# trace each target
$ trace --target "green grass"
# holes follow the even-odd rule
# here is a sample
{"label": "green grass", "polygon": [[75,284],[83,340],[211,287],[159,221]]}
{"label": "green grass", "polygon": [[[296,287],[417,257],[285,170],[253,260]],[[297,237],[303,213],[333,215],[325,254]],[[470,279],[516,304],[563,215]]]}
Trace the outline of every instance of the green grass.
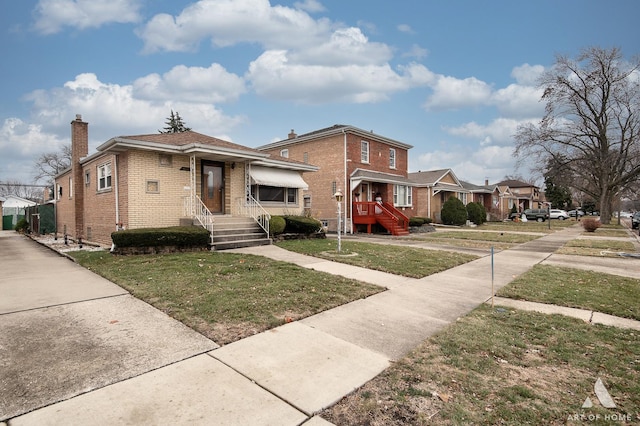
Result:
{"label": "green grass", "polygon": [[[322,413],[322,417],[336,424],[417,425],[445,425],[474,424],[479,425],[566,424],[569,416],[585,414],[604,416],[613,413],[632,415],[634,423],[639,421],[640,391],[640,332],[588,324],[574,318],[499,308],[493,309],[486,305],[478,308],[428,340],[363,387]],[[608,410],[599,406],[592,387],[600,377],[616,402],[617,410]],[[580,408],[587,396],[596,401],[591,409]]]}
{"label": "green grass", "polygon": [[278,246],[291,251],[347,264],[409,277],[421,278],[468,262],[478,258],[472,255],[399,246],[393,246],[380,244],[348,241],[342,241],[340,256],[337,252],[337,240],[329,239],[314,239],[310,240],[292,240],[277,242]]}
{"label": "green grass", "polygon": [[619,252],[630,253],[635,253],[636,250],[633,244],[629,241],[590,239],[575,239],[568,242],[562,247],[555,252],[558,254],[579,255],[590,256],[602,256],[617,257]]}
{"label": "green grass", "polygon": [[78,251],[69,253],[82,265],[123,287],[136,297],[151,304],[220,344],[224,344],[282,324],[289,320],[295,320],[383,291],[380,287],[341,277],[306,269],[284,262],[275,261],[259,256],[227,253],[205,252],[164,255],[116,256],[103,252],[90,252]]}
{"label": "green grass", "polygon": [[553,219],[549,225],[549,221],[541,222],[534,222],[530,221],[526,222],[515,222],[511,221],[499,222],[488,222],[478,227],[478,229],[485,230],[495,230],[521,232],[531,232],[548,233],[563,229],[570,226],[576,225],[577,221],[573,219],[563,220],[565,221]]}
{"label": "green grass", "polygon": [[621,317],[640,320],[640,280],[636,279],[601,273],[547,265],[537,265],[529,271],[517,278],[505,287],[498,291],[499,296],[576,308],[592,310]]}
{"label": "green grass", "polygon": [[438,231],[435,232],[423,234],[425,239],[440,239],[473,240],[491,242],[501,242],[511,244],[518,244],[527,242],[539,238],[539,236],[527,234],[509,233],[474,231]]}

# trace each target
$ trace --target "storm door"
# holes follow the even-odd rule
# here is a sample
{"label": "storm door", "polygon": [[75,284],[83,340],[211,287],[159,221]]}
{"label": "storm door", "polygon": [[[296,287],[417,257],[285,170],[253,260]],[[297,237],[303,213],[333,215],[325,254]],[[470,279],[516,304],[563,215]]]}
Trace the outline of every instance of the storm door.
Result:
{"label": "storm door", "polygon": [[203,161],[202,164],[201,198],[203,202],[212,213],[223,213],[224,209],[224,164],[222,163],[209,162]]}

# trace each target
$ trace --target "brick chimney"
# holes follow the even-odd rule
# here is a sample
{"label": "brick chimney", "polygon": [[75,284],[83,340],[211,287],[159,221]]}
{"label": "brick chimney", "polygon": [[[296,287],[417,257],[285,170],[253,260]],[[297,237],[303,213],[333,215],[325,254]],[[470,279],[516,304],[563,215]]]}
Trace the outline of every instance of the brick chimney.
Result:
{"label": "brick chimney", "polygon": [[487,179],[485,179],[485,186],[488,186],[489,184],[489,180]]}
{"label": "brick chimney", "polygon": [[75,238],[84,238],[84,179],[82,166],[80,160],[88,155],[88,123],[83,122],[80,114],[76,114],[75,120],[71,122],[71,139],[72,161],[71,167],[73,190],[73,199],[75,222]]}
{"label": "brick chimney", "polygon": [[297,135],[294,131],[294,129],[291,129],[291,131],[288,135],[288,139],[293,139],[297,137]]}

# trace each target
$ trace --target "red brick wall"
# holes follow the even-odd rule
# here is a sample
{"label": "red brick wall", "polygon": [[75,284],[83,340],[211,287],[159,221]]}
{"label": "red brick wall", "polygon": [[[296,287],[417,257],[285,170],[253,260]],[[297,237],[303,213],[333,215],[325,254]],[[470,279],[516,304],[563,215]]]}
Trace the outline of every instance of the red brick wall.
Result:
{"label": "red brick wall", "polygon": [[[74,238],[76,234],[75,219],[74,200],[69,198],[69,177],[73,174],[69,171],[55,179],[54,199],[56,200],[56,223],[57,233],[62,237],[65,233],[65,229],[67,234]],[[59,188],[62,188],[62,195],[60,195]]]}
{"label": "red brick wall", "polygon": [[[304,161],[306,152],[308,163],[320,167],[317,172],[304,173],[303,177],[310,187],[305,193],[311,196],[311,215],[316,218],[328,222],[330,231],[335,231],[337,223],[337,206],[332,189],[335,181],[337,187],[343,191],[345,198],[342,208],[349,214],[350,196],[351,188],[345,188],[344,134],[340,134],[322,139],[318,139],[306,142],[300,142],[281,148],[276,148],[265,151],[279,156],[283,148],[288,150],[288,158],[298,161]],[[408,154],[406,149],[396,148],[396,169],[389,168],[389,145],[353,134],[347,133],[347,168],[346,179],[348,184],[351,173],[357,168],[399,175],[407,177]],[[383,193],[383,200],[393,202],[393,186],[385,184],[374,184],[371,189]],[[369,163],[361,163],[361,140],[369,141]]]}
{"label": "red brick wall", "polygon": [[[120,160],[116,165],[116,156],[111,154],[99,156],[99,157],[83,165],[83,175],[89,171],[90,177],[90,181],[88,185],[83,181],[85,193],[85,203],[82,210],[84,218],[84,238],[91,241],[106,245],[111,245],[111,240],[110,235],[116,228],[116,192],[115,187],[117,180],[114,172],[121,169]],[[98,172],[97,167],[110,162],[112,173],[111,188],[98,191]],[[119,209],[123,210],[121,204]]]}

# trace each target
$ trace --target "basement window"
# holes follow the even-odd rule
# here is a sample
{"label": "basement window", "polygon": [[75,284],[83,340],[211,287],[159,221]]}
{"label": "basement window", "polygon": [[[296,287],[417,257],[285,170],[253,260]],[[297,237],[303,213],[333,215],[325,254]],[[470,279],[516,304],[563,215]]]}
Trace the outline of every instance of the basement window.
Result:
{"label": "basement window", "polygon": [[146,183],[146,192],[149,193],[155,193],[155,194],[159,193],[159,181],[155,180],[147,180]]}

